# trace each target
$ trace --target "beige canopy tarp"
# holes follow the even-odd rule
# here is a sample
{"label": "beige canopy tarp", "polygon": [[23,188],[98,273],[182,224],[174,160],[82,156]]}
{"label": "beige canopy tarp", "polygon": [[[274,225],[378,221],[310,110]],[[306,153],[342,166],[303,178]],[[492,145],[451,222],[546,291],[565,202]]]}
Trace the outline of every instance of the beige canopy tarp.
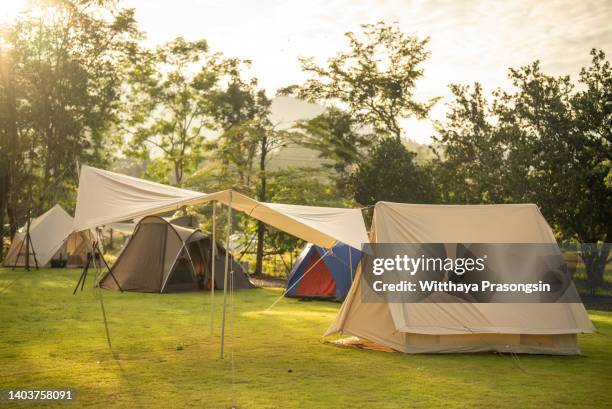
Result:
{"label": "beige canopy tarp", "polygon": [[[32,251],[36,253],[36,260],[40,267],[48,266],[53,258],[61,258],[67,261],[68,266],[73,267],[82,265],[86,258],[87,253],[86,242],[91,232],[87,231],[70,234],[73,230],[73,218],[59,205],[55,205],[45,213],[31,221],[30,228],[30,234],[33,250],[30,248],[30,266],[36,266]],[[25,241],[26,229],[24,225],[14,237],[6,257],[3,262],[3,266],[25,266],[26,245]]]}
{"label": "beige canopy tarp", "polygon": [[[325,335],[343,332],[405,353],[446,353],[491,351],[524,353],[579,354],[576,334],[595,331],[583,305],[579,303],[369,303],[362,302],[360,268],[354,283],[335,320]],[[418,205],[380,202],[375,205],[371,239],[373,243],[556,243],[550,227],[534,204],[454,206],[438,205]]]}
{"label": "beige canopy tarp", "polygon": [[273,227],[323,247],[330,248],[338,241],[360,249],[362,244],[368,241],[367,234],[361,211],[357,209],[334,208],[268,203],[259,202],[234,191],[224,191],[211,194],[206,194],[156,183],[87,166],[82,166],[80,176],[74,227],[77,231],[181,208],[185,206],[207,203],[214,200],[227,205],[231,203],[232,208],[243,212]]}

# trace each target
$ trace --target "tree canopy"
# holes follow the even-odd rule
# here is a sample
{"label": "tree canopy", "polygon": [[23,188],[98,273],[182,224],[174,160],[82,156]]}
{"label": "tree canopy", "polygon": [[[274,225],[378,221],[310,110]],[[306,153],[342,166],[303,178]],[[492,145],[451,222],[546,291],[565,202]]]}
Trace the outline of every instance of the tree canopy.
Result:
{"label": "tree canopy", "polygon": [[426,47],[429,38],[421,39],[403,33],[396,24],[389,24],[379,22],[374,24],[361,24],[361,33],[349,32],[345,34],[349,44],[348,50],[339,52],[328,60],[326,65],[318,65],[313,58],[300,58],[302,70],[311,76],[304,84],[289,86],[280,91],[284,94],[293,94],[308,101],[334,104],[345,109],[358,123],[371,126],[378,133],[393,135],[399,139],[402,135],[401,120],[409,117],[426,118],[437,98],[427,101],[419,101],[413,96],[417,82],[423,75],[422,63],[429,57]]}

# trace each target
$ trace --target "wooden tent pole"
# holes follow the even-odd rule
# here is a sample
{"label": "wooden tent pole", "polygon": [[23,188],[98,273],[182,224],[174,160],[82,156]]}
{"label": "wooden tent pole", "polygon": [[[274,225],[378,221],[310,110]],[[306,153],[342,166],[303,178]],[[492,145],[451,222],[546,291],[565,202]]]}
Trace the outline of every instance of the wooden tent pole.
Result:
{"label": "wooden tent pole", "polygon": [[215,281],[215,272],[216,250],[216,241],[215,232],[216,228],[215,224],[216,214],[216,202],[212,201],[212,233],[211,256],[211,280],[210,303],[210,335],[212,336],[214,333],[213,324],[214,326],[214,303]]}
{"label": "wooden tent pole", "polygon": [[224,287],[223,292],[224,296],[223,301],[222,318],[221,337],[221,341],[220,358],[223,359],[224,357],[224,348],[225,326],[226,315],[227,295],[228,280],[229,260],[230,243],[230,239],[232,220],[232,191],[230,188],[229,192],[228,209],[226,245],[225,254],[224,279]]}

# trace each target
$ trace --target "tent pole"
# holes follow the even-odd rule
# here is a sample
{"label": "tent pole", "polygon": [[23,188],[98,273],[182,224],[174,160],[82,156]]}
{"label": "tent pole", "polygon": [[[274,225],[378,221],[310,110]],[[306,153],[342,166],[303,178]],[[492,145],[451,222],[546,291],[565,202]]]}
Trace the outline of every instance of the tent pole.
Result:
{"label": "tent pole", "polygon": [[160,270],[160,288],[159,292],[162,293],[164,289],[165,284],[170,275],[170,273],[174,267],[174,263],[176,263],[176,260],[181,253],[184,247],[184,243],[181,238],[182,246],[179,252],[170,268],[167,278],[164,281],[165,270],[164,272],[165,262],[165,252],[167,241],[167,237],[169,225],[165,225],[164,233],[163,237],[162,246],[163,251],[162,256]]}
{"label": "tent pole", "polygon": [[[96,238],[95,247],[99,258],[98,262],[100,270],[104,269],[103,268],[102,263],[103,263],[107,270],[109,274],[122,294],[124,292],[122,288],[107,262],[106,261],[103,255],[103,251],[100,246],[100,242],[102,241],[101,229],[96,228],[95,233],[96,231]],[[99,274],[95,279],[99,286],[100,280]]]}
{"label": "tent pole", "polygon": [[30,255],[30,214],[28,211],[28,216],[26,232],[26,240],[25,246],[26,244],[25,265],[25,270],[28,271],[30,270],[30,265],[29,261]]}
{"label": "tent pole", "polygon": [[352,285],[353,279],[352,260],[352,249],[350,246],[346,246],[348,247],[349,255],[349,269],[351,281],[351,285]]}
{"label": "tent pole", "polygon": [[220,358],[223,359],[224,357],[224,347],[225,325],[227,298],[228,275],[229,263],[230,240],[232,217],[232,191],[230,188],[229,193],[227,227],[226,245],[225,254],[224,278],[223,301],[222,319],[221,336],[221,341]]}
{"label": "tent pole", "polygon": [[216,202],[212,201],[212,233],[211,256],[211,280],[210,303],[210,336],[214,335],[214,331],[213,327],[214,323],[214,302],[215,280],[215,272],[216,250],[216,241],[215,232],[216,228],[215,224],[216,216]]}

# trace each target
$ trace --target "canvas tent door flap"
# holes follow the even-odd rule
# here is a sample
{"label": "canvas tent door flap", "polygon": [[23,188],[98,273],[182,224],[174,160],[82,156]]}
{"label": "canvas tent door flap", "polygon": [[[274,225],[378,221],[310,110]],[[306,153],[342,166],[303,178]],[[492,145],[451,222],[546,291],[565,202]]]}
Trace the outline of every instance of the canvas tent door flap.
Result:
{"label": "canvas tent door flap", "polygon": [[94,234],[89,230],[78,232],[73,232],[66,240],[63,247],[63,253],[61,257],[62,260],[66,260],[66,267],[71,268],[83,267],[87,262],[89,251],[94,240]]}
{"label": "canvas tent door flap", "polygon": [[[118,290],[114,277],[124,291],[147,292],[170,292],[193,291],[209,287],[212,277],[210,266],[211,242],[209,237],[198,230],[173,225],[161,217],[147,216],[138,223],[133,234],[124,247],[111,269],[112,275],[108,272],[99,282],[102,288]],[[230,257],[234,280],[234,289],[253,288],[243,268]],[[215,267],[215,288],[223,288],[223,274],[225,249],[218,245]]]}
{"label": "canvas tent door flap", "polygon": [[361,257],[361,252],[349,246],[339,243],[330,250],[311,244],[306,246],[294,264],[287,281],[286,297],[316,298],[344,300],[351,286],[356,269]]}
{"label": "canvas tent door flap", "polygon": [[[404,353],[450,353],[501,352],[570,355],[580,354],[577,334],[593,332],[594,328],[582,303],[432,303],[369,303],[362,299],[361,271],[358,267],[355,281],[334,322],[325,335],[340,333],[351,335]],[[375,205],[371,237],[372,243],[545,243],[556,244],[552,231],[536,206],[531,204],[505,205],[474,205],[460,206],[438,205],[420,205],[380,202]],[[575,291],[573,284],[567,291]]]}

